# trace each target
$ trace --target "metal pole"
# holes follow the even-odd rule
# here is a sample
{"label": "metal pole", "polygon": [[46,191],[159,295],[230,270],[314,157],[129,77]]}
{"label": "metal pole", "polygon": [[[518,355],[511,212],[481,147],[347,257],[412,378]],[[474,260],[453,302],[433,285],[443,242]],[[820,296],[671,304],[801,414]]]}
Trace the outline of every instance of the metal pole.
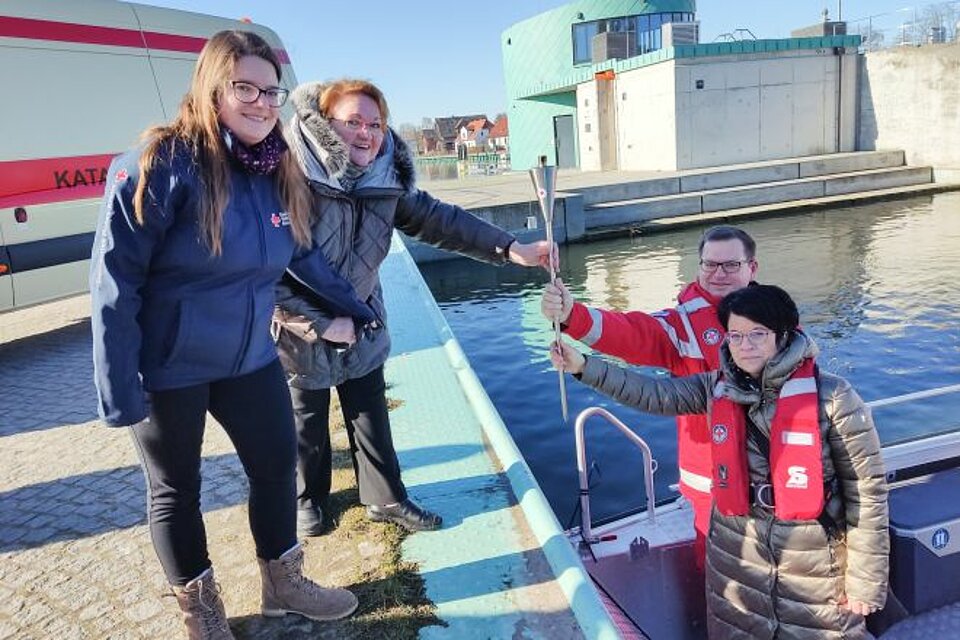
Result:
{"label": "metal pole", "polygon": [[960,392],[960,384],[954,384],[940,387],[928,390],[915,392],[893,397],[871,401],[866,403],[868,407],[873,408],[898,404],[915,400],[924,399],[955,392]]}
{"label": "metal pole", "polygon": [[[545,222],[546,237],[551,253],[549,261],[549,274],[551,283],[556,283],[556,276],[552,257],[553,239],[553,218],[554,198],[556,187],[556,167],[546,165],[546,156],[540,156],[539,165],[529,171],[538,200]],[[565,423],[568,419],[567,397],[565,387],[564,372],[561,368],[558,372],[562,415]],[[561,333],[559,321],[555,319],[553,323],[556,343],[560,344],[561,339]]]}

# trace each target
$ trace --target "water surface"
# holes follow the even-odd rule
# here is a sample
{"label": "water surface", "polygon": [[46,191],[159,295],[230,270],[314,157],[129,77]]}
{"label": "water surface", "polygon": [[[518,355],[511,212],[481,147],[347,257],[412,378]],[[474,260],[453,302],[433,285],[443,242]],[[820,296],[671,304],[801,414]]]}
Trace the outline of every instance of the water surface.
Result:
{"label": "water surface", "polygon": [[[741,224],[758,241],[759,281],[784,286],[799,303],[802,323],[821,347],[820,367],[846,377],[865,400],[878,399],[960,382],[960,192],[752,221]],[[546,352],[553,332],[539,312],[539,298],[546,274],[515,267],[494,268],[464,259],[420,266],[445,316],[561,521],[566,526],[576,503],[576,473],[572,423],[561,423],[557,375],[550,367]],[[572,245],[561,249],[562,276],[579,300],[604,308],[652,311],[672,306],[682,285],[695,277],[700,227],[648,236]],[[644,498],[639,468],[640,454],[611,427],[597,419],[588,424],[588,458],[597,464],[592,500],[595,517],[609,516],[642,505]],[[604,405],[649,441],[661,467],[656,476],[659,495],[669,495],[668,485],[677,481],[675,428],[672,419],[649,416],[627,408],[591,391],[568,376],[567,386],[572,416],[590,405]],[[960,427],[960,393],[942,398],[875,410],[875,420],[884,443]]]}

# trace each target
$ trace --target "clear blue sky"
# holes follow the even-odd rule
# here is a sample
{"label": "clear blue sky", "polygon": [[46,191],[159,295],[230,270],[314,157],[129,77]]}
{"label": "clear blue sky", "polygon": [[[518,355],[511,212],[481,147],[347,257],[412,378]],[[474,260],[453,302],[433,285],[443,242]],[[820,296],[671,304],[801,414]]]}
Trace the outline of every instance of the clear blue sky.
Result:
{"label": "clear blue sky", "polygon": [[[507,109],[500,54],[500,34],[514,23],[567,3],[563,0],[489,0],[479,3],[450,0],[385,0],[357,3],[327,0],[139,0],[143,3],[236,18],[246,16],[273,29],[284,40],[299,81],[330,79],[344,75],[364,77],[376,82],[385,92],[392,110],[391,124],[420,123],[421,118],[484,112],[491,118]],[[788,37],[791,29],[816,23],[825,5],[835,17],[838,0],[698,0],[697,7],[702,42],[712,42],[719,34],[747,27],[759,38]],[[851,20],[914,6],[909,0],[842,0],[843,17]],[[889,26],[903,21],[899,16],[912,16],[912,9],[878,19]]]}

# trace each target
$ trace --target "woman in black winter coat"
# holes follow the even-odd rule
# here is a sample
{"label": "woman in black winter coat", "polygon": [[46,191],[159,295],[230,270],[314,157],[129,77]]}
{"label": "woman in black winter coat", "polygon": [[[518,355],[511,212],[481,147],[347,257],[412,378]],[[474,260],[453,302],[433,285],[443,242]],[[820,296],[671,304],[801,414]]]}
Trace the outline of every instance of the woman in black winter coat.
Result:
{"label": "woman in black winter coat", "polygon": [[[378,268],[388,253],[394,228],[432,245],[493,264],[546,265],[551,253],[548,242],[520,243],[510,234],[453,205],[442,202],[415,187],[414,164],[406,145],[387,125],[389,112],[383,93],[369,81],[344,79],[327,84],[313,83],[299,87],[291,98],[297,113],[289,125],[288,138],[314,192],[313,239],[336,270],[353,285],[359,297],[377,312],[382,326],[386,319]],[[391,346],[386,326],[358,332],[354,319],[332,312],[288,277],[278,289],[279,324],[293,320],[319,340],[311,343],[299,339],[289,331],[280,333],[279,351],[288,371],[298,430],[298,530],[301,535],[319,535],[323,529],[322,511],[331,487],[331,458],[328,417],[331,387],[336,387],[348,432],[360,496],[371,520],[393,522],[414,531],[440,527],[442,517],[419,506],[407,496],[392,440],[386,402],[383,368]]]}

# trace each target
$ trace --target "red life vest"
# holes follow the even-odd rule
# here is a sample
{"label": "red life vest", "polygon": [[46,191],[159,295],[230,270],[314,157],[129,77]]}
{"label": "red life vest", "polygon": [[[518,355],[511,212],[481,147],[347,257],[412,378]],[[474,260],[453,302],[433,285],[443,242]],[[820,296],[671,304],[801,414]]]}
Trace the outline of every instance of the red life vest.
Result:
{"label": "red life vest", "polygon": [[[714,370],[719,367],[719,350],[724,334],[716,313],[717,299],[704,290],[696,281],[687,285],[679,295],[677,307],[658,313],[650,314],[660,323],[661,327],[683,360],[682,366],[671,371],[675,376]],[[706,532],[709,520],[711,459],[709,426],[706,416],[696,415],[677,416],[678,436],[678,462],[681,493],[697,505],[698,525]]]}
{"label": "red life vest", "polygon": [[[803,362],[781,389],[771,426],[770,441],[770,482],[772,486],[776,517],[786,520],[816,519],[822,512],[825,502],[817,387],[813,359]],[[746,408],[724,397],[714,399],[711,417],[713,471],[712,494],[719,511],[725,515],[746,515],[749,510],[749,478],[747,448]]]}
{"label": "red life vest", "polygon": [[715,370],[719,367],[719,352],[724,334],[716,313],[716,308],[719,303],[719,299],[711,295],[696,282],[687,285],[678,296],[678,305],[674,308],[651,314],[659,323],[679,355],[689,362],[687,370],[670,372],[676,375]]}

